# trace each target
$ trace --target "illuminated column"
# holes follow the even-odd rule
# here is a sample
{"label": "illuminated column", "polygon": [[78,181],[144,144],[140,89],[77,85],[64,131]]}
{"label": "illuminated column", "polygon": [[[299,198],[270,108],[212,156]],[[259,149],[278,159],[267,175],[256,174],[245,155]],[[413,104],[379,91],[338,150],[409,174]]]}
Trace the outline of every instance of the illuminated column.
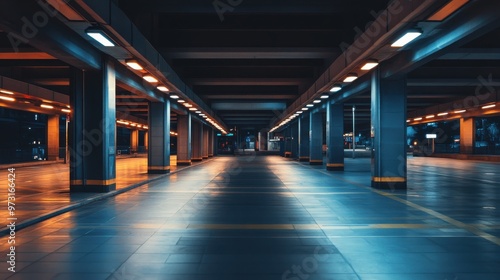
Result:
{"label": "illuminated column", "polygon": [[202,146],[203,146],[202,154],[202,158],[204,159],[208,159],[209,155],[209,129],[211,129],[211,128],[207,126],[201,125],[202,126],[203,138],[203,142]]}
{"label": "illuminated column", "polygon": [[58,160],[59,156],[59,115],[50,115],[49,117],[48,115],[47,128],[47,136],[48,160],[50,161],[54,161]]}
{"label": "illuminated column", "polygon": [[131,129],[130,139],[131,147],[131,151],[139,152],[138,151],[139,134],[139,130],[133,129],[132,131]]}
{"label": "illuminated column", "polygon": [[163,102],[149,102],[149,123],[148,127],[150,133],[149,137],[148,164],[148,173],[153,174],[165,174],[170,172],[170,102],[168,98]]}
{"label": "illuminated column", "polygon": [[474,152],[475,130],[475,122],[474,118],[470,117],[472,118],[461,118],[460,121],[460,153],[463,154],[473,154]]}
{"label": "illuminated column", "polygon": [[299,128],[298,136],[299,148],[298,155],[299,161],[309,162],[309,151],[310,147],[309,138],[309,116],[300,116],[298,119],[298,130]]}
{"label": "illuminated column", "polygon": [[379,67],[372,73],[371,96],[371,123],[371,132],[373,140],[372,167],[372,179],[371,184],[373,188],[386,189],[406,189],[407,185],[406,140],[406,81],[402,78],[395,80],[381,79],[379,75]]}
{"label": "illuminated column", "polygon": [[290,125],[291,133],[291,158],[298,159],[299,149],[299,124],[297,120],[296,122],[294,122]]}
{"label": "illuminated column", "polygon": [[327,154],[327,170],[332,171],[344,171],[344,140],[343,136],[344,128],[344,120],[343,103],[335,103],[333,104],[327,104],[327,114],[326,121],[327,119],[326,130],[326,142],[328,147]]}
{"label": "illuminated column", "polygon": [[214,144],[215,132],[213,128],[209,127],[208,128],[208,157],[213,157],[214,155]]}
{"label": "illuminated column", "polygon": [[100,70],[92,70],[82,71],[78,69],[72,69],[70,104],[73,111],[69,132],[70,170],[70,192],[108,192],[116,189],[116,146],[115,142],[116,120],[115,98],[116,92],[116,83],[114,63],[104,57]]}
{"label": "illuminated column", "polygon": [[191,165],[192,150],[191,143],[192,139],[191,130],[192,123],[191,116],[189,113],[186,115],[178,115],[177,122],[178,137],[177,138],[177,165]]}
{"label": "illuminated column", "polygon": [[145,150],[148,151],[149,149],[148,140],[149,142],[148,137],[149,135],[147,130],[146,132],[145,130],[144,135],[144,142]]}
{"label": "illuminated column", "polygon": [[191,161],[195,162],[200,161],[202,161],[203,145],[203,124],[200,123],[196,121],[192,123],[192,154]]}
{"label": "illuminated column", "polygon": [[309,140],[310,148],[310,157],[309,161],[311,165],[323,165],[323,120],[321,112],[317,112],[315,113],[311,112],[310,115],[309,137],[310,141]]}

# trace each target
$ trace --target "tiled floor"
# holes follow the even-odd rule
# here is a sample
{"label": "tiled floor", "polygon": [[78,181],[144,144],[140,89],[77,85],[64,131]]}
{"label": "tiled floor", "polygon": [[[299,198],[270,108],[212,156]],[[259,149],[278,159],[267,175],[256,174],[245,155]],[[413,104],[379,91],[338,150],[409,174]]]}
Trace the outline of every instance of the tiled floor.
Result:
{"label": "tiled floor", "polygon": [[[261,157],[249,156],[219,157],[206,164],[195,166],[134,190],[85,206],[25,229],[16,232],[16,273],[9,273],[6,261],[1,266],[0,278],[17,279],[287,279],[422,279],[451,280],[500,278],[500,212],[499,164],[427,158],[409,158],[409,190],[405,192],[382,192],[369,189],[370,159],[346,159],[346,172],[326,172],[323,167],[315,167],[274,156]],[[5,237],[0,239],[1,254],[9,253],[7,241]]]}

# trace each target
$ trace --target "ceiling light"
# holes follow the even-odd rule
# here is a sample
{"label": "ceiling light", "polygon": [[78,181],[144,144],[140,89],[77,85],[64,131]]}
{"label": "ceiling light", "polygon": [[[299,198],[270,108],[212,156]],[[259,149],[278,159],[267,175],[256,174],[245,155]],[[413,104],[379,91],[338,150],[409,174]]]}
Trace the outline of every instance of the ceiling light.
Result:
{"label": "ceiling light", "polygon": [[15,99],[11,97],[1,96],[0,97],[1,100],[11,101],[15,101]]}
{"label": "ceiling light", "polygon": [[332,88],[331,87],[330,92],[337,92],[341,90],[342,88],[342,86],[338,84],[334,84]]}
{"label": "ceiling light", "polygon": [[321,99],[325,99],[329,98],[329,95],[321,95],[320,97]]}
{"label": "ceiling light", "polygon": [[295,113],[300,114],[304,113],[302,112],[304,111],[298,111]]}
{"label": "ceiling light", "polygon": [[167,92],[170,90],[165,86],[158,86],[157,89],[163,92]]}
{"label": "ceiling light", "polygon": [[423,31],[414,29],[407,32],[390,46],[393,47],[402,47],[409,43],[421,35],[422,35],[422,32]]}
{"label": "ceiling light", "polygon": [[184,103],[185,101],[181,99],[179,99],[178,102],[180,103]]}
{"label": "ceiling light", "polygon": [[421,118],[420,116],[419,118],[415,118],[414,121],[419,121],[423,119]]}
{"label": "ceiling light", "polygon": [[61,109],[61,111],[67,113],[71,113],[71,110],[67,109]]}
{"label": "ceiling light", "polygon": [[300,110],[305,111],[309,110],[309,108],[305,107],[304,107]]}
{"label": "ceiling light", "polygon": [[189,108],[193,106],[194,105],[192,105],[188,103],[183,103],[184,106]]}
{"label": "ceiling light", "polygon": [[149,74],[146,75],[145,76],[144,74],[143,79],[149,82],[150,83],[157,83],[158,81],[155,77]]}
{"label": "ceiling light", "polygon": [[411,121],[408,119],[405,121],[408,123]]}
{"label": "ceiling light", "polygon": [[144,129],[148,129],[148,126],[143,126]]}
{"label": "ceiling light", "polygon": [[353,73],[349,73],[345,79],[344,78],[344,82],[351,82],[357,79],[358,78],[357,74]]}
{"label": "ceiling light", "polygon": [[379,64],[378,61],[374,60],[369,60],[371,61],[367,61],[361,68],[361,70],[370,70],[377,66]]}
{"label": "ceiling light", "polygon": [[179,96],[174,94],[175,95],[170,95],[170,98],[175,99],[179,99]]}
{"label": "ceiling light", "polygon": [[465,108],[464,110],[457,110],[453,112],[455,113],[461,113],[466,112]]}
{"label": "ceiling light", "polygon": [[54,107],[52,105],[42,104],[41,103],[40,107],[49,109],[53,109]]}
{"label": "ceiling light", "polygon": [[193,107],[188,109],[191,111],[195,111],[198,109],[194,107]]}
{"label": "ceiling light", "polygon": [[201,111],[197,111],[194,113],[201,114]]}
{"label": "ceiling light", "polygon": [[321,100],[314,100],[313,103],[321,103]]}
{"label": "ceiling light", "polygon": [[126,60],[126,64],[131,68],[135,70],[143,70],[143,67],[135,60]]}
{"label": "ceiling light", "polygon": [[448,112],[445,112],[437,114],[437,116],[445,116],[449,114]]}
{"label": "ceiling light", "polygon": [[311,104],[307,104],[306,107],[313,107],[315,105]]}
{"label": "ceiling light", "polygon": [[85,30],[86,34],[88,35],[98,42],[102,45],[106,47],[111,47],[115,46],[114,42],[112,41],[104,31],[98,28],[94,27],[90,27]]}
{"label": "ceiling light", "polygon": [[5,90],[0,90],[1,93],[12,95],[15,94],[13,92]]}
{"label": "ceiling light", "polygon": [[429,115],[425,117],[426,119],[433,118],[436,116],[434,115]]}
{"label": "ceiling light", "polygon": [[482,109],[487,109],[496,107],[496,104],[491,104],[483,106],[482,105]]}

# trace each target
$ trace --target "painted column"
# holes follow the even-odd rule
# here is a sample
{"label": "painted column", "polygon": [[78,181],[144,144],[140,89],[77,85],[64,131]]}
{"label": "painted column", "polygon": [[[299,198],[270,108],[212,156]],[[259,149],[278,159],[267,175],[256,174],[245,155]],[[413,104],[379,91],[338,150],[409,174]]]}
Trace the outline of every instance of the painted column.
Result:
{"label": "painted column", "polygon": [[148,167],[148,173],[153,174],[165,174],[170,172],[170,102],[168,98],[163,102],[150,102],[149,107],[149,134]]}
{"label": "painted column", "polygon": [[116,189],[116,146],[115,142],[116,126],[116,111],[115,107],[116,85],[115,71],[113,62],[105,58],[100,70],[82,71],[74,68],[71,80],[71,89],[70,102],[73,113],[70,124],[69,135],[70,167],[70,192],[108,192]]}
{"label": "painted column", "polygon": [[144,133],[144,144],[146,152],[149,150],[149,144],[148,146],[149,137],[149,133],[150,132],[146,131]]}
{"label": "painted column", "polygon": [[310,115],[309,138],[310,150],[310,156],[309,163],[312,165],[323,165],[323,120],[321,112],[317,112],[315,113],[311,112]]}
{"label": "painted column", "polygon": [[133,151],[138,152],[139,134],[139,130],[133,129],[134,130],[131,130],[130,138],[131,148],[130,146],[132,152]]}
{"label": "painted column", "polygon": [[334,103],[332,104],[327,104],[326,130],[327,156],[327,170],[332,171],[344,171],[344,140],[343,136],[344,130],[344,120],[343,103]]}
{"label": "painted column", "polygon": [[177,128],[178,132],[177,143],[177,165],[191,165],[192,150],[191,143],[192,139],[191,130],[192,123],[191,116],[189,113],[186,115],[178,115],[177,120]]}
{"label": "painted column", "polygon": [[371,184],[373,188],[386,189],[406,189],[407,185],[406,140],[406,82],[403,78],[395,80],[381,79],[379,75],[379,68],[375,69],[372,75],[371,102],[372,123],[371,130],[373,141],[372,166],[372,179]]}
{"label": "painted column", "polygon": [[59,115],[50,115],[48,116],[47,127],[47,146],[48,158],[46,158],[50,161],[57,161],[59,158],[59,127],[60,129],[59,122]]}
{"label": "painted column", "polygon": [[290,125],[291,135],[291,158],[298,159],[299,149],[299,124],[297,120]]}
{"label": "painted column", "polygon": [[209,127],[208,130],[208,157],[213,157],[214,155],[214,151],[215,143],[214,145],[215,132],[213,128]]}
{"label": "painted column", "polygon": [[203,146],[202,154],[202,158],[204,159],[208,159],[209,155],[209,129],[211,129],[210,127],[202,125],[202,136],[203,142],[202,146]]}
{"label": "painted column", "polygon": [[473,154],[474,152],[475,130],[475,122],[474,118],[470,117],[471,118],[461,118],[460,121],[460,153],[463,154]]}
{"label": "painted column", "polygon": [[202,124],[196,121],[195,120],[192,124],[192,154],[191,161],[194,162],[202,161],[203,139],[203,129]]}
{"label": "painted column", "polygon": [[307,116],[302,116],[298,118],[298,143],[299,147],[298,156],[299,161],[304,162],[309,162],[310,157],[309,156],[310,143],[309,142],[309,128],[310,122],[308,114]]}

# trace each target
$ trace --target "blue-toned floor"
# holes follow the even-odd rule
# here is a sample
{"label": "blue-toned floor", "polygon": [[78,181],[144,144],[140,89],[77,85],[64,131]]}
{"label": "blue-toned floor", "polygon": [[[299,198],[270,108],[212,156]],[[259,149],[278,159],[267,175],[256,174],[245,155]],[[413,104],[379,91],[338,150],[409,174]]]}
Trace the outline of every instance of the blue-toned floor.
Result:
{"label": "blue-toned floor", "polygon": [[[427,279],[450,280],[475,279],[500,279],[500,179],[500,164],[429,158],[408,158],[409,191],[387,192],[375,191],[370,188],[370,159],[346,159],[346,172],[328,172],[322,167],[314,167],[277,156],[246,156],[216,158],[210,162],[184,170],[159,181],[114,197],[88,205],[22,230],[16,232],[16,273],[7,272],[8,264],[3,262],[0,277],[11,279],[264,279]],[[2,254],[8,254],[6,237],[0,240]]]}

